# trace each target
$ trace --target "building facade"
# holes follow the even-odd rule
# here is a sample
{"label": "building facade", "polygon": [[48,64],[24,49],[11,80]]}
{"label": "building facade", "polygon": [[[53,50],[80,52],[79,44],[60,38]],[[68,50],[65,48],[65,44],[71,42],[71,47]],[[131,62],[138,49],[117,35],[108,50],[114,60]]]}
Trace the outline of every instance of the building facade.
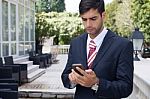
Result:
{"label": "building facade", "polygon": [[35,0],[0,0],[0,57],[6,56],[10,56],[11,55],[15,57],[28,55],[28,50],[33,49],[35,49]]}

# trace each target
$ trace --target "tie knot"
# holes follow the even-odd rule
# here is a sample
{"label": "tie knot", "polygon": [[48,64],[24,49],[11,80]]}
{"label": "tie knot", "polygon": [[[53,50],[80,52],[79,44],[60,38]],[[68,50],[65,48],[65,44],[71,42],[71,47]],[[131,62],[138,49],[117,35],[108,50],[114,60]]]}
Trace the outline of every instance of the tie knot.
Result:
{"label": "tie knot", "polygon": [[89,48],[91,49],[95,49],[96,47],[96,45],[94,41],[92,39],[89,44]]}

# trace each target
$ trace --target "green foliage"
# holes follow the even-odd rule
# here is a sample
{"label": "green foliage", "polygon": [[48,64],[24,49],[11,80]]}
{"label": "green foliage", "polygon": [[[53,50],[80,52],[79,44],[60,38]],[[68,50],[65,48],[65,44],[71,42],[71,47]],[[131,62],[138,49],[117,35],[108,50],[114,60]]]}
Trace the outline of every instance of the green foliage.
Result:
{"label": "green foliage", "polygon": [[51,4],[50,2],[51,6],[50,4],[51,8],[50,7],[51,11],[59,12],[63,12],[65,9],[65,5],[64,0],[51,0]]}
{"label": "green foliage", "polygon": [[69,44],[71,39],[74,37],[75,37],[79,35],[84,31],[82,23],[80,17],[79,19],[79,15],[76,13],[71,13],[63,12],[59,13],[55,12],[49,12],[51,13],[46,13],[36,14],[36,28],[37,38],[40,38],[53,36],[55,35],[58,39],[60,44]]}
{"label": "green foliage", "polygon": [[106,6],[106,16],[105,23],[106,27],[107,27],[112,30],[112,31],[117,32],[117,28],[116,24],[117,26],[116,21],[116,17],[115,19],[117,7],[116,4],[116,2],[113,2],[109,4]]}
{"label": "green foliage", "polygon": [[36,11],[37,13],[46,12],[46,13],[54,11],[59,12],[63,12],[65,9],[65,5],[64,0],[38,0],[36,3]]}
{"label": "green foliage", "polygon": [[119,0],[113,0],[112,3],[108,4],[106,7],[106,21],[105,23],[106,27],[110,28],[111,30],[115,32],[119,35],[123,37],[128,37],[130,36],[133,29],[132,21],[130,17],[131,15],[131,4],[130,6],[131,1],[129,0],[125,0],[119,1],[121,0],[117,1]]}
{"label": "green foliage", "polygon": [[149,25],[150,21],[150,0],[131,0],[133,1],[132,6],[132,17],[134,24],[135,27],[139,27],[140,29],[144,34],[145,40],[150,43],[150,23]]}

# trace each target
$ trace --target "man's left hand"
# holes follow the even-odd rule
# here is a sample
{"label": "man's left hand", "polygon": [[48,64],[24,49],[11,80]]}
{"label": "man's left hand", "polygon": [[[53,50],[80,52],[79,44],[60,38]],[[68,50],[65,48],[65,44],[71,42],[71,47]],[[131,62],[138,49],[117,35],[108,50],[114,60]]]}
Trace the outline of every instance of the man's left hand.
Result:
{"label": "man's left hand", "polygon": [[73,75],[74,73],[77,84],[79,84],[85,87],[91,87],[93,85],[97,83],[97,79],[96,75],[94,71],[90,69],[86,70],[85,71],[77,67],[76,68],[83,76],[80,75],[73,70]]}

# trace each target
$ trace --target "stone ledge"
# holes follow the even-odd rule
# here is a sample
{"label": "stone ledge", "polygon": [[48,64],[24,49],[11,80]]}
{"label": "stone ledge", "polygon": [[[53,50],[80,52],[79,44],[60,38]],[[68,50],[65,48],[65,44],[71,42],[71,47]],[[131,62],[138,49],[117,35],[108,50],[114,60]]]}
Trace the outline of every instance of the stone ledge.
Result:
{"label": "stone ledge", "polygon": [[73,99],[74,95],[75,94],[70,94],[72,93],[68,94],[62,93],[64,94],[59,93],[47,92],[19,92],[19,97],[22,98],[46,98],[51,99],[49,98],[63,99]]}

